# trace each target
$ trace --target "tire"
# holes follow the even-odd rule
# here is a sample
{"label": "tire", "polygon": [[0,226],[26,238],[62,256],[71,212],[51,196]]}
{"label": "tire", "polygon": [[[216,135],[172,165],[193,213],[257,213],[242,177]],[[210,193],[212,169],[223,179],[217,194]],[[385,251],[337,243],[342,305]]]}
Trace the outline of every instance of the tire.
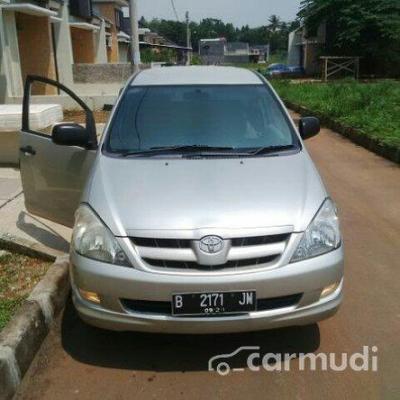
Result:
{"label": "tire", "polygon": [[230,372],[230,367],[227,362],[222,362],[217,365],[216,370],[219,375],[224,376],[228,375]]}

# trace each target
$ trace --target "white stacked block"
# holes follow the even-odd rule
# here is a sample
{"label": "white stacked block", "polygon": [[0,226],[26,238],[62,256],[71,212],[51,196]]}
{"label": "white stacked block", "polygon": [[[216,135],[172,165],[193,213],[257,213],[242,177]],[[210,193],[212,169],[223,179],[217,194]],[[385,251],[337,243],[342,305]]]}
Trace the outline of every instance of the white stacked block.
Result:
{"label": "white stacked block", "polygon": [[[0,106],[0,164],[18,164],[19,156],[19,135],[22,123],[22,105],[6,104]],[[30,129],[41,131],[52,126],[56,123],[63,121],[63,115],[62,106],[55,104],[30,104]]]}

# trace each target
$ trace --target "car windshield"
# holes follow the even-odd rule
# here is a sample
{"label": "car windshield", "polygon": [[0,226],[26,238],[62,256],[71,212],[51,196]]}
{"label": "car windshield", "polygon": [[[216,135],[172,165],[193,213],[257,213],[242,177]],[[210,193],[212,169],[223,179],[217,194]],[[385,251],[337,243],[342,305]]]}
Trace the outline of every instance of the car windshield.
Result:
{"label": "car windshield", "polygon": [[167,86],[131,87],[125,92],[112,121],[106,144],[106,150],[111,153],[128,154],[157,150],[192,151],[209,151],[214,150],[231,152],[265,148],[272,148],[286,150],[291,147],[299,149],[299,142],[280,105],[271,90],[263,85],[199,85],[197,86]]}

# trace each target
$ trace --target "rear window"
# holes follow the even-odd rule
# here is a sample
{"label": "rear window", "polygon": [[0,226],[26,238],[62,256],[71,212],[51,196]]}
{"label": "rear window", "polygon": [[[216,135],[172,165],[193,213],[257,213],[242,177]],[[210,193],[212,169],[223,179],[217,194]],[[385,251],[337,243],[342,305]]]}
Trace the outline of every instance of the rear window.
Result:
{"label": "rear window", "polygon": [[106,143],[106,149],[113,153],[148,150],[161,147],[174,146],[202,146],[231,147],[235,149],[252,149],[267,146],[289,146],[298,144],[297,138],[280,105],[271,91],[263,85],[210,86],[200,85],[198,86],[166,86],[130,87],[126,92],[114,116]]}

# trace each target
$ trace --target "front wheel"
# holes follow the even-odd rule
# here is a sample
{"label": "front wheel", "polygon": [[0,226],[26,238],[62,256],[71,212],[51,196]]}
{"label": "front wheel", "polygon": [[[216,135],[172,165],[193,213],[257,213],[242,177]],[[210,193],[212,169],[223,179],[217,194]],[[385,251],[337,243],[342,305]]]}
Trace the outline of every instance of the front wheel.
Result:
{"label": "front wheel", "polygon": [[216,370],[217,371],[219,375],[224,376],[228,375],[230,372],[230,367],[227,362],[222,362],[218,364]]}

